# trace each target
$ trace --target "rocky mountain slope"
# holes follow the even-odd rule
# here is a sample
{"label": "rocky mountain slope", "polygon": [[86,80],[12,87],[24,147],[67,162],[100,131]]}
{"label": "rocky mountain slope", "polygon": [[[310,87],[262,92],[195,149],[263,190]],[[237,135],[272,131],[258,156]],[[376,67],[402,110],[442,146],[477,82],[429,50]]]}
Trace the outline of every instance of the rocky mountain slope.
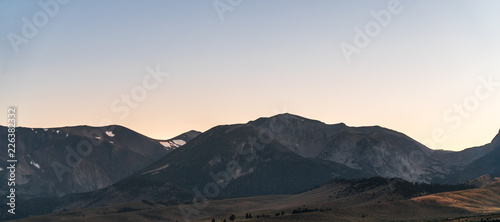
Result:
{"label": "rocky mountain slope", "polygon": [[[157,201],[171,202],[173,204],[192,201],[194,195],[201,194],[210,198],[223,198],[239,196],[249,196],[267,194],[286,194],[299,192],[324,183],[339,176],[345,178],[371,176],[362,171],[350,168],[338,163],[310,158],[305,158],[291,151],[285,146],[274,140],[259,141],[259,130],[255,126],[244,124],[217,126],[195,138],[179,149],[173,151],[153,164],[105,189],[93,192],[80,201],[74,203],[74,208],[106,205],[146,199]],[[71,207],[65,204],[64,209]]]}
{"label": "rocky mountain slope", "polygon": [[[192,132],[181,135],[173,141],[181,144],[174,146],[163,146],[170,141],[159,141],[149,138],[131,130],[120,126],[95,127],[83,126],[55,128],[46,129],[17,127],[16,158],[18,162],[16,170],[16,187],[18,198],[25,199],[29,198],[59,196],[72,193],[86,192],[98,189],[104,188],[145,167],[194,137],[200,133]],[[3,178],[7,176],[6,166],[1,166],[0,176]],[[0,127],[0,137],[6,137],[7,131],[5,127]],[[6,152],[1,152],[0,161],[6,164]],[[0,140],[0,146],[6,147],[6,140]],[[7,186],[3,182],[0,186]],[[2,188],[2,193],[7,190]]]}
{"label": "rocky mountain slope", "polygon": [[283,114],[269,118],[262,118],[248,123],[266,131],[273,132],[275,139],[284,145],[290,150],[304,157],[329,161],[342,164],[353,169],[357,169],[370,174],[386,177],[398,177],[409,181],[428,182],[437,177],[444,177],[450,170],[442,163],[430,157],[432,150],[403,134],[392,130],[377,126],[369,127],[349,127],[344,124],[338,124],[330,125],[290,114]]}
{"label": "rocky mountain slope", "polygon": [[[432,150],[403,134],[392,130],[377,126],[365,127],[350,127],[343,124],[328,124],[290,114],[282,114],[268,118],[262,118],[243,124],[225,125],[217,126],[199,135],[194,131],[168,141],[153,141],[145,142],[162,146],[163,152],[170,152],[159,159],[106,188],[83,194],[68,195],[62,198],[39,199],[25,204],[30,208],[24,213],[31,214],[57,212],[69,210],[110,205],[142,200],[159,201],[167,205],[189,203],[201,199],[216,199],[262,195],[292,194],[310,189],[336,178],[360,178],[376,176],[391,178],[397,177],[412,182],[463,182],[487,173],[498,177],[498,164],[500,136],[496,137],[490,144],[457,152]],[[141,153],[140,144],[126,143],[131,146],[130,152]],[[179,149],[173,149],[183,144],[180,140],[185,137],[193,138]],[[40,209],[39,202],[51,202]],[[127,164],[136,160],[127,159]],[[99,139],[107,139],[107,134]],[[100,158],[104,153],[92,158]],[[121,134],[113,131],[117,135]]]}
{"label": "rocky mountain slope", "polygon": [[497,160],[500,156],[500,132],[489,144],[457,151],[433,150],[405,135],[396,131],[377,126],[365,127],[349,127],[342,123],[331,125],[290,114],[283,114],[268,118],[263,118],[247,123],[258,127],[260,131],[272,132],[273,138],[278,141],[292,151],[306,158],[312,158],[334,162],[344,165],[353,169],[358,169],[369,174],[392,178],[397,177],[413,182],[432,182],[459,183],[486,174],[498,175],[499,165]]}
{"label": "rocky mountain slope", "polygon": [[450,176],[450,182],[460,182],[475,178],[485,174],[488,174],[494,177],[500,177],[500,131],[499,133],[491,142],[483,147],[490,150],[487,154],[480,157],[474,160],[465,166],[460,170]]}

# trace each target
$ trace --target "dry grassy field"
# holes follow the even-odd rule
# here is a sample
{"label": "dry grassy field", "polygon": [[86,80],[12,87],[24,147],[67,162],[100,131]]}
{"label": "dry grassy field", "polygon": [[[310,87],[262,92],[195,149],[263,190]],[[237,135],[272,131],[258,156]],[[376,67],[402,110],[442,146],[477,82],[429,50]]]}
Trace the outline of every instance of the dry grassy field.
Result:
{"label": "dry grassy field", "polygon": [[[329,184],[303,193],[291,195],[275,195],[215,200],[210,201],[205,207],[189,217],[189,221],[220,221],[224,219],[228,221],[230,216],[234,214],[236,221],[482,221],[493,221],[500,218],[495,213],[500,213],[500,181],[481,188],[433,194],[409,199],[392,192],[389,185],[376,186],[355,190],[348,184]],[[18,221],[98,221],[185,221],[178,206],[167,206],[157,203],[143,201],[105,207],[86,209],[23,219]],[[251,219],[246,217],[247,213],[253,214]],[[186,207],[193,207],[191,204]]]}

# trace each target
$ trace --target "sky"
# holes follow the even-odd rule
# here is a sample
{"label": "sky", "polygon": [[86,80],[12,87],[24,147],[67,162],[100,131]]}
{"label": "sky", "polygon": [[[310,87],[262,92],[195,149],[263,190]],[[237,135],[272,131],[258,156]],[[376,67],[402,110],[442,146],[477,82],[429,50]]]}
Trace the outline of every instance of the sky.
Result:
{"label": "sky", "polygon": [[416,1],[374,0],[356,1],[299,0],[131,1],[106,0],[70,1],[66,0],[14,1],[0,0],[0,106],[6,113],[9,106],[17,107],[17,121],[20,126],[41,128],[81,125],[99,126],[109,124],[122,125],[153,138],[166,139],[190,130],[205,131],[217,125],[241,123],[286,112],[332,124],[342,122],[350,126],[365,126],[378,125],[399,131],[434,149],[459,150],[488,143],[500,130],[500,25],[500,1]]}

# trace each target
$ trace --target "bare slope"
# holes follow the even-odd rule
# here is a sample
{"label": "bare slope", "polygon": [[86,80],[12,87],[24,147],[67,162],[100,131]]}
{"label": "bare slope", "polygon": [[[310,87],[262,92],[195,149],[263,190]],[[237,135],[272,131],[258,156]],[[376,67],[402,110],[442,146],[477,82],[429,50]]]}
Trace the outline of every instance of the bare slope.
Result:
{"label": "bare slope", "polygon": [[500,181],[481,188],[466,190],[452,192],[448,192],[429,195],[421,197],[414,198],[413,200],[417,202],[424,203],[437,204],[437,205],[454,207],[468,210],[473,212],[480,213],[489,213],[500,212]]}
{"label": "bare slope", "polygon": [[[395,219],[422,219],[443,218],[456,216],[471,215],[469,211],[446,206],[441,206],[408,200],[409,197],[430,191],[428,186],[420,187],[399,179],[372,178],[357,180],[332,182],[313,190],[293,195],[275,195],[213,200],[192,205],[172,206],[166,206],[158,202],[143,201],[105,207],[86,209],[24,219],[19,221],[157,221],[211,221],[213,217],[217,221],[228,219],[230,215],[234,214],[238,220],[248,220],[265,221],[269,220],[292,221],[321,221],[344,220],[352,221],[374,219],[380,220]],[[247,213],[253,214],[253,219],[246,218]]]}

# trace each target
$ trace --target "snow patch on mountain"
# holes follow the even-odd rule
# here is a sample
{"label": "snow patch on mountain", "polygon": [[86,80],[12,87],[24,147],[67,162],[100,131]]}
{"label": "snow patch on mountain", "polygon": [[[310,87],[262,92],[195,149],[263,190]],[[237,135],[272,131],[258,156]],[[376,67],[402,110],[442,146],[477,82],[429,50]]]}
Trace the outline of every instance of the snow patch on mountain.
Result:
{"label": "snow patch on mountain", "polygon": [[173,140],[173,142],[179,146],[182,146],[186,144],[187,143],[183,140],[177,139],[178,140]]}
{"label": "snow patch on mountain", "polygon": [[160,141],[162,142],[158,142],[166,148],[171,148],[172,146],[171,141]]}
{"label": "snow patch on mountain", "polygon": [[30,164],[34,166],[39,169],[41,169],[40,165],[34,161],[32,159],[30,155],[28,153],[28,156],[30,160]]}
{"label": "snow patch on mountain", "polygon": [[164,146],[166,150],[174,149],[184,145],[187,143],[183,140],[177,139],[175,140],[160,141],[159,143]]}
{"label": "snow patch on mountain", "polygon": [[31,166],[32,165],[39,169],[41,169],[40,165],[32,160],[30,162]]}
{"label": "snow patch on mountain", "polygon": [[114,137],[116,135],[111,131],[106,131],[106,135],[110,137]]}

